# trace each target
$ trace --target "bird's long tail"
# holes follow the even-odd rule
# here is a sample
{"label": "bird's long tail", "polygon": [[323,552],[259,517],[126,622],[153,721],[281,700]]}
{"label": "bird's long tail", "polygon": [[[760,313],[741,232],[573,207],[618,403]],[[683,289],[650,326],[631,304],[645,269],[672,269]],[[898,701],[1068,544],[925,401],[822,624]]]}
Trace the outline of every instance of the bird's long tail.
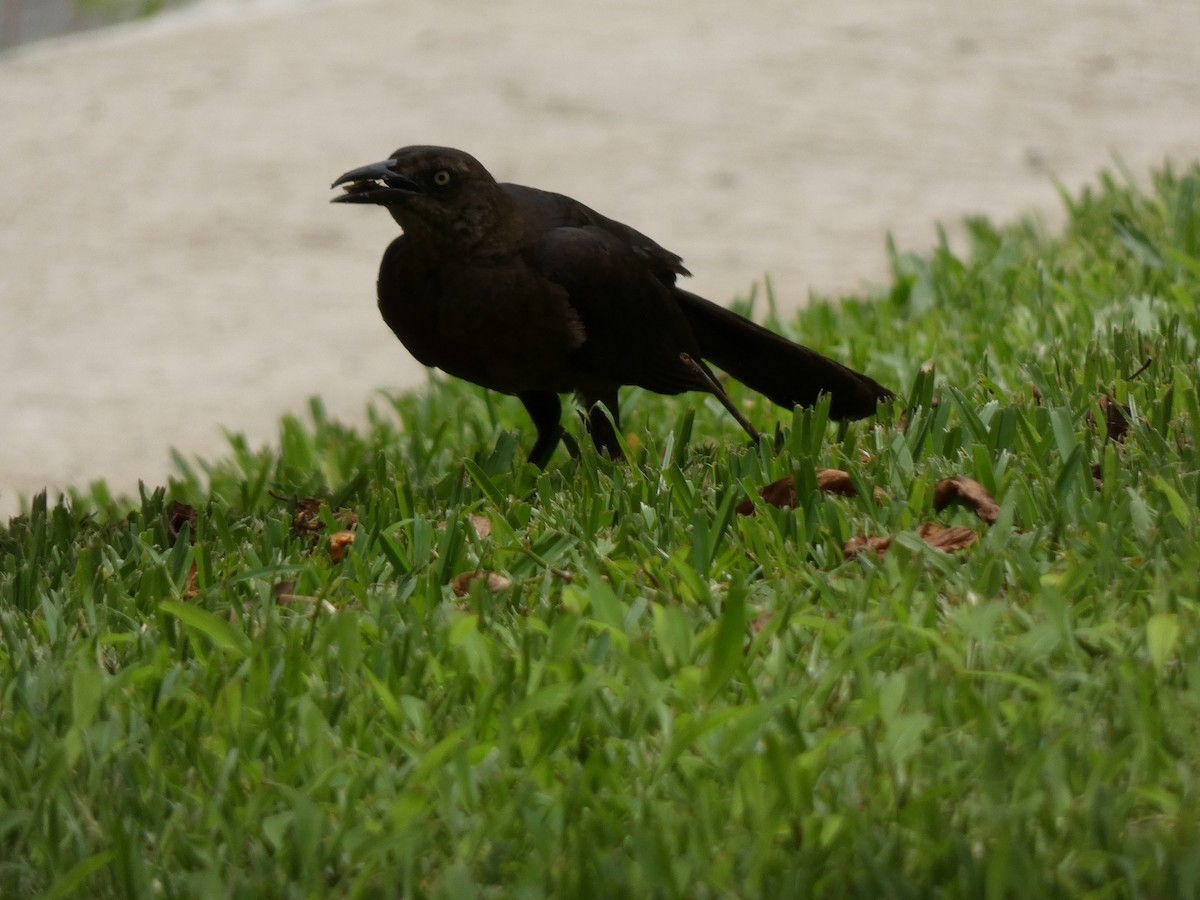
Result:
{"label": "bird's long tail", "polygon": [[782,407],[813,406],[822,392],[830,395],[830,417],[836,420],[864,418],[873,414],[878,403],[893,397],[893,393],[872,379],[799,344],[794,343],[719,305],[676,287],[676,296],[697,339],[703,358]]}

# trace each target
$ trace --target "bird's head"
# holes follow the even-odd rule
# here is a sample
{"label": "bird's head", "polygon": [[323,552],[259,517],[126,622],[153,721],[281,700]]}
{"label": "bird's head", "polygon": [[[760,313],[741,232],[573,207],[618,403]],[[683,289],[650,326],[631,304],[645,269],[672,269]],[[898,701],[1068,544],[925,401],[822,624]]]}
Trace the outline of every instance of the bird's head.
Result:
{"label": "bird's head", "polygon": [[409,236],[441,243],[473,246],[484,238],[498,220],[507,197],[488,171],[471,155],[457,149],[429,146],[412,146],[398,149],[389,159],[354,169],[340,176],[331,187],[343,187],[344,192],[330,202],[365,203],[384,206]]}

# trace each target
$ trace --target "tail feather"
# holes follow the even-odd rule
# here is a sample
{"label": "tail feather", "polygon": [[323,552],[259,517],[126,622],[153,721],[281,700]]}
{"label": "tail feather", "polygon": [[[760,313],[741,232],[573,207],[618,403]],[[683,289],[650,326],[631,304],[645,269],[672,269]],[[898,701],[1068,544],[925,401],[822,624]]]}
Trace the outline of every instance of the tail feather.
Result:
{"label": "tail feather", "polygon": [[783,407],[813,406],[823,392],[830,395],[830,417],[836,420],[865,418],[873,414],[878,403],[893,398],[893,393],[874,380],[812,350],[792,342],[721,306],[698,296],[676,288],[675,294],[698,342],[703,357],[736,379]]}

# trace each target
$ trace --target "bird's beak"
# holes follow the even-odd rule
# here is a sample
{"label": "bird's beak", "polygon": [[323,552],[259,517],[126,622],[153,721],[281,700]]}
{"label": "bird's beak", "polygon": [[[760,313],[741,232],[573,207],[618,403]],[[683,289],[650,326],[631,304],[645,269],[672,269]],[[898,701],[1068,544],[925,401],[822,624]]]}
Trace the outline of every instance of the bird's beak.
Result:
{"label": "bird's beak", "polygon": [[395,171],[396,161],[390,159],[357,168],[345,173],[333,182],[331,189],[343,185],[345,193],[332,198],[331,202],[367,203],[385,206],[401,202],[415,194],[422,193],[422,188],[414,181]]}

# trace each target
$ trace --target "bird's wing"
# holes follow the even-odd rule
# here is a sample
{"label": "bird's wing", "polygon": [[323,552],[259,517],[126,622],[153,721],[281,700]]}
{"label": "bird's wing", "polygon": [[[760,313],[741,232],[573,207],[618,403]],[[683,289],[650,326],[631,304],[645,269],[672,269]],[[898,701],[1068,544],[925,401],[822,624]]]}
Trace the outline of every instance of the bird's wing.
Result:
{"label": "bird's wing", "polygon": [[594,227],[604,231],[623,244],[646,265],[655,278],[666,285],[674,285],[677,275],[690,276],[690,272],[682,265],[682,258],[663,247],[644,234],[620,222],[608,218],[568,196],[514,184],[502,184],[501,188],[516,201],[523,214],[537,222],[538,231],[545,232],[559,227],[576,228]]}
{"label": "bird's wing", "polygon": [[679,359],[684,352],[699,360],[701,350],[671,290],[657,278],[646,260],[618,236],[598,225],[552,228],[544,232],[525,252],[526,264],[541,277],[562,289],[584,328],[584,341],[573,351],[573,362],[584,372],[624,384],[638,385],[661,394],[709,388],[701,376]]}

